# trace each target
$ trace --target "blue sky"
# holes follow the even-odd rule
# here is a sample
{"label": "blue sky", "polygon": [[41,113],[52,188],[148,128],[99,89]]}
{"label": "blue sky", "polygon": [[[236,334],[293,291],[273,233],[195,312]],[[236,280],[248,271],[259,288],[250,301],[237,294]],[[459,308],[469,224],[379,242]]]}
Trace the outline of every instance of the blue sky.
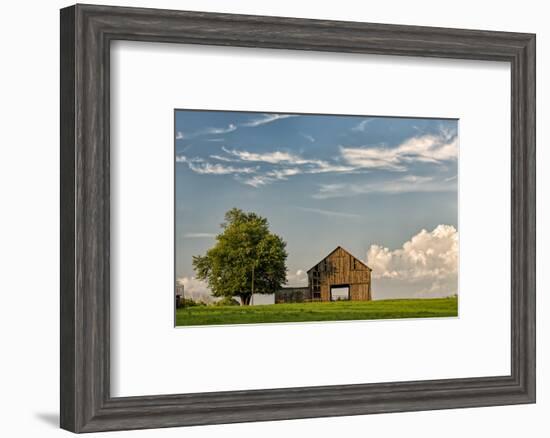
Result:
{"label": "blue sky", "polygon": [[[176,203],[176,278],[194,278],[191,262],[192,255],[202,254],[213,245],[225,212],[234,206],[267,217],[273,231],[287,241],[289,285],[304,285],[306,271],[339,244],[364,261],[369,260],[380,268],[380,296],[392,296],[392,290],[403,290],[398,295],[407,295],[407,284],[382,284],[413,255],[396,252],[423,230],[429,233],[426,248],[437,244],[428,243],[442,236],[436,229],[440,225],[448,226],[446,237],[457,231],[458,120],[444,119],[285,114],[220,111],[177,110],[175,115]],[[372,253],[373,246],[389,250],[393,258],[389,265],[381,252]],[[427,282],[416,288],[425,289],[441,287]],[[445,295],[453,287],[445,286]]]}

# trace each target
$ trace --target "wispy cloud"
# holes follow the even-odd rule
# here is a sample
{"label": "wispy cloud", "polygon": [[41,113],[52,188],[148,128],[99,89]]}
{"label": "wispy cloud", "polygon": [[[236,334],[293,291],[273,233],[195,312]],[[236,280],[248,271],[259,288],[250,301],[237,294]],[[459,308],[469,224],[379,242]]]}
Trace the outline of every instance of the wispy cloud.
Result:
{"label": "wispy cloud", "polygon": [[361,216],[357,214],[343,212],[339,211],[334,211],[322,209],[302,207],[297,207],[297,209],[306,212],[314,213],[319,215],[331,217],[354,218],[358,218]]}
{"label": "wispy cloud", "polygon": [[237,129],[237,125],[231,123],[226,127],[218,128],[214,127],[208,128],[199,132],[203,135],[216,135],[229,133],[234,131]]}
{"label": "wispy cloud", "polygon": [[402,165],[395,151],[391,149],[385,148],[353,147],[346,147],[340,146],[340,152],[345,162],[356,168],[383,169],[397,171],[402,171],[406,170],[406,166]]}
{"label": "wispy cloud", "polygon": [[281,151],[274,151],[261,153],[251,152],[243,150],[231,150],[224,147],[223,149],[229,156],[212,155],[212,158],[222,161],[233,162],[252,162],[271,166],[269,170],[264,169],[262,173],[249,178],[241,179],[244,184],[254,187],[260,187],[278,180],[285,180],[289,177],[304,174],[316,174],[346,172],[353,172],[355,167],[325,160],[305,158],[299,155]]}
{"label": "wispy cloud", "polygon": [[315,142],[315,138],[311,135],[303,133],[300,133],[300,135],[310,142],[312,143]]}
{"label": "wispy cloud", "polygon": [[240,177],[237,178],[240,182],[246,185],[256,188],[267,185],[275,180],[275,178],[264,175],[255,175],[248,177],[244,178]]}
{"label": "wispy cloud", "polygon": [[386,147],[374,147],[366,146],[356,147],[340,146],[340,152],[345,162],[355,167],[384,169],[396,171],[403,171],[407,169],[407,165],[414,162],[433,163],[438,164],[444,161],[453,160],[457,158],[458,154],[458,136],[443,132],[439,135],[424,135],[410,138],[397,146],[392,148]]}
{"label": "wispy cloud", "polygon": [[[176,131],[176,140],[190,139],[202,136],[213,136],[227,134],[235,131],[240,127],[255,127],[271,123],[276,121],[293,117],[299,117],[299,115],[283,114],[262,114],[261,116],[253,118],[242,123],[230,123],[224,127],[210,127],[191,133],[185,133],[182,131]],[[205,140],[211,142],[220,142],[225,139],[213,137]]]}
{"label": "wispy cloud", "polygon": [[252,162],[260,162],[272,164],[284,163],[293,164],[306,164],[311,162],[311,160],[307,160],[297,155],[287,152],[281,151],[277,151],[259,153],[242,150],[228,149],[222,146],[222,150],[228,154],[240,160]]}
{"label": "wispy cloud", "polygon": [[216,236],[216,234],[214,233],[209,233],[200,232],[196,233],[185,233],[182,238],[191,239],[210,238],[212,238]]}
{"label": "wispy cloud", "polygon": [[247,127],[255,127],[274,122],[280,120],[293,117],[297,117],[299,115],[281,114],[264,114],[260,117],[254,118],[246,122],[240,124],[240,126]]}
{"label": "wispy cloud", "polygon": [[220,164],[204,163],[195,164],[191,162],[192,163],[188,163],[190,169],[197,173],[202,174],[226,175],[231,174],[251,174],[256,172],[256,169],[248,167],[243,167],[225,166]]}
{"label": "wispy cloud", "polygon": [[[185,140],[207,135],[221,135],[229,133],[234,131],[238,128],[236,124],[231,123],[224,127],[210,127],[197,131],[193,133],[185,133],[182,131],[176,131],[176,140]],[[211,138],[206,141],[223,141],[223,139]]]}
{"label": "wispy cloud", "polygon": [[[353,166],[343,165],[337,161],[331,162],[325,160],[305,158],[299,155],[281,151],[275,151],[260,153],[251,152],[243,150],[231,150],[224,147],[222,149],[228,154],[237,159],[242,161],[264,163],[273,165],[298,166],[293,168],[286,168],[279,171],[286,172],[285,176],[296,175],[303,173],[308,173],[313,174],[317,173],[340,172],[349,172],[355,169]],[[224,159],[220,156],[216,156],[216,159]]]}
{"label": "wispy cloud", "polygon": [[364,132],[366,129],[367,125],[374,121],[376,119],[374,118],[366,118],[351,129],[354,131]]}
{"label": "wispy cloud", "polygon": [[211,155],[210,154],[210,158],[221,161],[228,162],[236,162],[240,161],[238,159],[224,156],[215,154]]}
{"label": "wispy cloud", "polygon": [[[232,149],[222,146],[222,153],[209,155],[209,158],[218,163],[212,163],[202,158],[189,158],[182,156],[175,157],[177,162],[186,162],[192,171],[202,174],[232,174],[238,176],[241,183],[254,187],[258,187],[299,175],[308,174],[366,173],[373,171],[405,172],[418,163],[443,166],[449,161],[456,160],[458,153],[458,139],[455,132],[443,131],[439,133],[412,137],[394,147],[376,146],[338,146],[338,155],[324,159],[306,157],[297,153],[278,149],[260,152],[241,149]],[[374,192],[398,193],[405,191],[436,191],[447,190],[448,183],[453,181],[452,177],[440,183],[435,182],[431,183],[413,175],[399,178],[383,185],[364,184],[360,186],[341,187],[337,184],[323,185],[315,196],[320,198],[343,196],[339,193],[360,194]]]}
{"label": "wispy cloud", "polygon": [[201,163],[205,161],[203,158],[198,157],[188,158],[187,156],[183,155],[176,155],[175,161],[178,163]]}
{"label": "wispy cloud", "polygon": [[456,185],[453,181],[441,180],[437,180],[432,177],[408,175],[393,180],[362,183],[350,183],[322,184],[317,193],[312,196],[316,199],[325,199],[343,197],[349,197],[361,195],[381,193],[392,194],[423,192],[447,192],[456,190]]}
{"label": "wispy cloud", "polygon": [[355,167],[346,165],[339,164],[338,162],[328,162],[320,160],[315,162],[315,166],[308,169],[307,173],[315,174],[324,173],[349,173],[353,172],[357,170]]}
{"label": "wispy cloud", "polygon": [[234,175],[255,173],[257,169],[250,167],[239,167],[223,165],[218,163],[213,164],[205,161],[200,158],[192,158],[190,159],[182,155],[176,156],[176,163],[186,163],[190,169],[196,173],[201,174],[226,175],[230,174]]}
{"label": "wispy cloud", "polygon": [[261,175],[255,175],[251,177],[245,178],[239,178],[242,183],[256,188],[262,186],[272,183],[278,180],[287,180],[289,177],[305,173],[302,169],[296,168],[284,168],[280,169],[275,169],[267,172]]}

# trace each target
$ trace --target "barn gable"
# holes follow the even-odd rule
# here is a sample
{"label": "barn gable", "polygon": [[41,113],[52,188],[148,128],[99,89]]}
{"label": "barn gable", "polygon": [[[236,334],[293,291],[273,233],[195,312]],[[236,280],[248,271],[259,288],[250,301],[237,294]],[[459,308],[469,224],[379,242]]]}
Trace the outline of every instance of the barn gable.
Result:
{"label": "barn gable", "polygon": [[338,246],[324,258],[319,262],[308,270],[307,273],[315,269],[320,267],[320,265],[329,260],[334,256],[339,257],[349,257],[352,262],[356,264],[354,269],[367,269],[371,272],[373,270],[369,267],[362,261],[354,256],[349,252],[345,249],[340,246]]}
{"label": "barn gable", "polygon": [[353,300],[360,300],[364,301],[371,300],[371,269],[367,265],[343,248],[339,246],[322,260],[307,271],[311,298],[314,300],[329,301],[334,300],[336,295],[332,292],[341,289],[347,289],[347,294],[346,299]]}

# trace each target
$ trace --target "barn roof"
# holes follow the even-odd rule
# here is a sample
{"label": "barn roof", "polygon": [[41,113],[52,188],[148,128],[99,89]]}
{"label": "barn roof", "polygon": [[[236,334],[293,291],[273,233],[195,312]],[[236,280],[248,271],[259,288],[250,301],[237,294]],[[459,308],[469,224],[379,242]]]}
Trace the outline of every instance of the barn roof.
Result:
{"label": "barn roof", "polygon": [[329,257],[340,248],[342,250],[351,257],[356,260],[364,266],[371,271],[373,270],[362,261],[358,258],[356,257],[344,248],[340,246],[338,246],[321,260],[310,268],[307,272],[309,273],[309,272],[317,266],[324,260]]}

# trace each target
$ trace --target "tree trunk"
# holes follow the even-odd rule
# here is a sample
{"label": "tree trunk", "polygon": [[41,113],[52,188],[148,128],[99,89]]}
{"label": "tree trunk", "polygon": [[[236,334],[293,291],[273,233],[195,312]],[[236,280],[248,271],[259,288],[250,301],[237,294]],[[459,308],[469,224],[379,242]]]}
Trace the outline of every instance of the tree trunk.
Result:
{"label": "tree trunk", "polygon": [[241,303],[241,305],[245,306],[250,305],[251,295],[249,294],[245,294],[247,295],[240,295]]}
{"label": "tree trunk", "polygon": [[252,265],[252,278],[251,289],[251,293],[249,303],[250,304],[252,303],[254,292],[254,278],[255,280],[254,273],[254,265]]}

